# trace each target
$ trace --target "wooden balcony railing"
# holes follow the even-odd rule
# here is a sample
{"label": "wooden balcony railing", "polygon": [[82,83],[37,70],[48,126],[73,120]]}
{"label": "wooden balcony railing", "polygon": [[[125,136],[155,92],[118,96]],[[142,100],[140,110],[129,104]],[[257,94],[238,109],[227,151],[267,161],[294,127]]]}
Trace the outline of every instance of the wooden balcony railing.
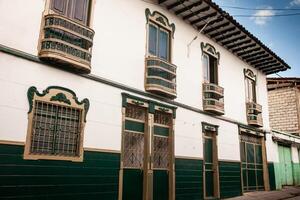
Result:
{"label": "wooden balcony railing", "polygon": [[40,45],[39,52],[39,58],[43,60],[49,61],[55,63],[59,63],[67,67],[83,73],[89,73],[91,68],[91,62],[94,31],[88,27],[74,21],[63,16],[56,14],[50,14],[44,16],[43,24],[42,25]]}
{"label": "wooden balcony railing", "polygon": [[215,84],[209,83],[204,83],[203,86],[203,107],[204,111],[206,111],[219,115],[224,115],[224,89],[221,87]]}
{"label": "wooden balcony railing", "polygon": [[248,124],[254,126],[258,127],[262,127],[263,126],[262,111],[262,106],[256,103],[252,102],[248,102],[247,104],[246,102],[247,114],[247,118]]}
{"label": "wooden balcony railing", "polygon": [[176,98],[176,66],[166,61],[156,57],[146,57],[145,62],[146,67],[146,71],[145,90],[159,95],[165,96],[169,98]]}

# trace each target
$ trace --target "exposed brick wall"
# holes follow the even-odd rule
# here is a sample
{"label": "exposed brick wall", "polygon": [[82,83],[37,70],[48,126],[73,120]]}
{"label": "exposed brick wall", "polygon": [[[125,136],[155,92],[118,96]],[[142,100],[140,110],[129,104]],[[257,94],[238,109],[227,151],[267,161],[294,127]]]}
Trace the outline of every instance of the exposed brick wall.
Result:
{"label": "exposed brick wall", "polygon": [[296,96],[297,94],[295,88],[280,88],[282,89],[277,89],[269,91],[268,92],[269,114],[270,120],[270,124],[271,128],[277,130],[292,133],[298,133],[299,135],[299,125],[297,106],[297,100]]}

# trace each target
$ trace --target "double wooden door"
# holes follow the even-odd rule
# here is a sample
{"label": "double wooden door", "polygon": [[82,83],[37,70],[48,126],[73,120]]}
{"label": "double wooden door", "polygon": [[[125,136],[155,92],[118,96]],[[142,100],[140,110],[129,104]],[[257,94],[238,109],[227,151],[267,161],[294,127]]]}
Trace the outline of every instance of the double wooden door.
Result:
{"label": "double wooden door", "polygon": [[282,185],[293,185],[293,178],[292,165],[291,148],[286,146],[278,145],[279,160],[279,164],[281,181]]}
{"label": "double wooden door", "polygon": [[128,104],[124,111],[125,113],[123,136],[123,142],[121,163],[120,184],[120,195],[119,200],[123,199],[124,200],[169,200],[172,195],[173,185],[172,181],[173,171],[173,146],[172,127],[173,121],[172,114],[164,111],[155,110],[154,114],[148,113],[147,107],[139,106]]}

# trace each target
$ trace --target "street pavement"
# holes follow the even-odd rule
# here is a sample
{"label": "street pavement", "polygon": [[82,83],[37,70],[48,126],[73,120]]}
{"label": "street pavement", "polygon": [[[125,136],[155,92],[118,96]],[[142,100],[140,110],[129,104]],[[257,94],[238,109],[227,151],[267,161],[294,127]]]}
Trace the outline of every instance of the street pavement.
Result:
{"label": "street pavement", "polygon": [[269,191],[263,191],[244,193],[244,195],[243,196],[232,198],[226,199],[229,200],[300,200],[300,186],[287,186],[282,189],[283,190]]}

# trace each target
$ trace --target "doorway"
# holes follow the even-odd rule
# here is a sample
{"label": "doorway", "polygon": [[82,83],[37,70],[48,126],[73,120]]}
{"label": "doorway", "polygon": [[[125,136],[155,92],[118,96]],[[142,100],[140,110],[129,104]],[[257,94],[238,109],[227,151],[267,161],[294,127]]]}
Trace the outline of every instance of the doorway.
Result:
{"label": "doorway", "polygon": [[279,160],[279,164],[281,181],[282,185],[293,185],[293,173],[292,164],[291,149],[290,147],[281,145],[278,145]]}
{"label": "doorway", "polygon": [[[175,189],[174,176],[174,147],[173,126],[174,122],[173,117],[173,110],[164,108],[146,103],[133,104],[127,103],[126,107],[123,108],[123,120],[122,143],[121,165],[120,176],[120,195],[119,200],[168,200],[174,198]],[[150,114],[149,107],[153,108]]]}
{"label": "doorway", "polygon": [[202,123],[203,131],[203,154],[204,158],[203,159],[203,177],[204,199],[215,199],[219,198],[219,174],[218,165],[217,144],[217,126],[208,124],[206,123]]}

